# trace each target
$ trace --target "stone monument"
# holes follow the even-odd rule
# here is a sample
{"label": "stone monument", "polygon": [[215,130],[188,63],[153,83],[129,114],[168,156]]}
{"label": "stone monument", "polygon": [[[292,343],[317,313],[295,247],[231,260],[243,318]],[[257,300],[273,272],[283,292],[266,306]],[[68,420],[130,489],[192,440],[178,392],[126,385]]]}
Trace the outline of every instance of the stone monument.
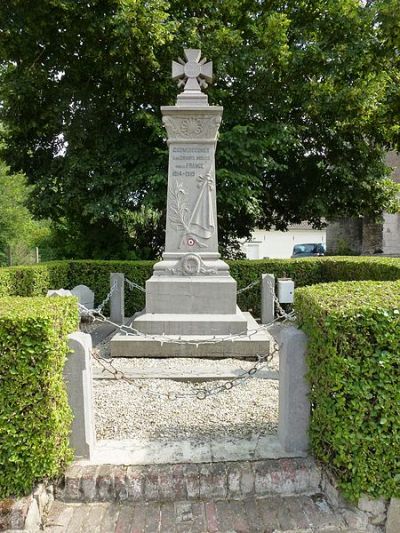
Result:
{"label": "stone monument", "polygon": [[[176,105],[161,107],[163,122],[167,132],[169,151],[168,189],[165,252],[161,261],[155,265],[152,277],[146,283],[146,307],[142,314],[134,318],[133,327],[143,333],[151,335],[206,336],[246,335],[249,327],[254,328],[256,324],[249,314],[241,312],[236,303],[237,282],[230,275],[228,265],[220,259],[218,244],[215,167],[215,152],[223,108],[209,105],[207,95],[201,91],[212,80],[212,63],[201,58],[201,50],[185,49],[185,60],[172,61],[172,77],[184,91],[178,95]],[[116,340],[122,341],[132,337],[118,335],[110,342],[115,356],[122,345],[117,346]]]}

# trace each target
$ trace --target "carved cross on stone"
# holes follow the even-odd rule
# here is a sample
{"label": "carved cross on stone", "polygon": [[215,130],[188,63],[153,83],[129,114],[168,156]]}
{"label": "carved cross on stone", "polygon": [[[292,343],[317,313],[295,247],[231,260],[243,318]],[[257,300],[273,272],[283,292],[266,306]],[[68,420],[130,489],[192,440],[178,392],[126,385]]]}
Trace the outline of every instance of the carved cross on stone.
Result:
{"label": "carved cross on stone", "polygon": [[206,58],[201,59],[201,50],[197,49],[185,49],[184,52],[186,62],[180,58],[176,61],[172,61],[172,77],[174,80],[178,80],[178,87],[184,87],[184,92],[190,91],[201,92],[201,88],[206,88],[212,80],[212,61],[207,62]]}

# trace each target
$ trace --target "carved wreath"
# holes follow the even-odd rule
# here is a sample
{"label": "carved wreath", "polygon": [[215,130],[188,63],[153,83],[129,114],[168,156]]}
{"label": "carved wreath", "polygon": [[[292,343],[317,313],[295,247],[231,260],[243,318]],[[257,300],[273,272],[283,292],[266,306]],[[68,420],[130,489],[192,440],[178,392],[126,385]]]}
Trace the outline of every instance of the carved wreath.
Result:
{"label": "carved wreath", "polygon": [[192,138],[209,137],[214,138],[216,134],[215,130],[219,125],[221,121],[221,117],[210,116],[201,118],[189,117],[176,119],[178,118],[167,116],[163,116],[163,122],[167,130],[169,135],[175,137]]}

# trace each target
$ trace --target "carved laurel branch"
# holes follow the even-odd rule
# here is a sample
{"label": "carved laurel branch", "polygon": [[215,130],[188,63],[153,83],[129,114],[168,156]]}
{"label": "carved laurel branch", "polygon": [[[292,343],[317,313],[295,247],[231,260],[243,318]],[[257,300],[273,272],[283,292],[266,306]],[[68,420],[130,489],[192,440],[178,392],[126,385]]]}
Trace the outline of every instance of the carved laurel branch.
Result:
{"label": "carved laurel branch", "polygon": [[182,183],[175,182],[174,187],[169,193],[170,199],[170,221],[177,226],[178,229],[182,229],[186,232],[189,232],[188,221],[189,210],[185,199],[186,193],[183,187]]}

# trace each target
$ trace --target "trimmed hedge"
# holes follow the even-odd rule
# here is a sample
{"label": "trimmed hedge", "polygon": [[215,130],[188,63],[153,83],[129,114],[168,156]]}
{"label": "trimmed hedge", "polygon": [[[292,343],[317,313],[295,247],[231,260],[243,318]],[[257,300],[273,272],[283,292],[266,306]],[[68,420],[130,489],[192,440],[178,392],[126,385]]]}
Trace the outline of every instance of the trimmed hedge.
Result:
{"label": "trimmed hedge", "polygon": [[[67,462],[72,459],[72,453],[69,448],[68,437],[72,418],[63,381],[63,369],[66,355],[68,351],[67,335],[78,328],[78,314],[76,300],[72,298],[25,298],[13,296],[0,298],[0,498],[23,495],[30,491],[38,480],[54,477],[62,473]],[[39,290],[39,284],[25,276],[21,276],[32,290]],[[49,279],[46,275],[35,279]],[[45,268],[39,270],[42,274],[47,272]]]}
{"label": "trimmed hedge", "polygon": [[[72,288],[77,285],[84,284],[88,286],[94,291],[96,301],[99,305],[110,290],[110,273],[115,272],[119,272],[124,273],[127,278],[144,287],[147,279],[151,277],[155,261],[70,261],[69,282],[68,288]],[[145,305],[145,294],[138,290],[130,290],[125,286],[125,308],[127,316],[132,315],[136,312],[142,310]]]}
{"label": "trimmed hedge", "polygon": [[362,493],[383,497],[400,496],[400,281],[394,282],[355,282],[324,284],[295,290],[295,308],[299,324],[309,337],[309,378],[311,385],[312,416],[311,423],[311,444],[316,457],[333,470],[348,497],[355,500]]}
{"label": "trimmed hedge", "polygon": [[67,286],[69,282],[70,263],[66,261],[58,261],[60,262],[41,263],[37,265],[19,266],[4,268],[0,268],[0,296],[16,295],[17,296],[38,296],[45,295],[49,288],[59,288]]}
{"label": "trimmed hedge", "polygon": [[[111,272],[122,272],[131,280],[143,286],[152,273],[154,261],[119,261],[79,260],[77,261],[53,262],[23,267],[0,268],[0,295],[19,295],[32,296],[45,294],[48,289],[61,288],[72,288],[79,284],[88,285],[95,293],[96,302],[100,303],[109,291],[109,276]],[[400,279],[400,259],[372,257],[324,257],[320,258],[293,259],[249,260],[228,261],[232,275],[237,281],[239,289],[260,278],[262,273],[272,273],[279,277],[292,277],[298,287],[326,282],[352,280],[393,280]],[[251,310],[256,316],[260,316],[260,288],[256,286],[238,296],[238,303],[242,310]],[[126,310],[127,316],[143,309],[145,301],[144,294],[136,290],[132,291],[126,290]]]}
{"label": "trimmed hedge", "polygon": [[[229,261],[231,272],[241,289],[267,272],[279,277],[293,277],[297,287],[295,306],[300,323],[310,338],[310,377],[312,392],[313,415],[311,425],[312,444],[317,457],[333,468],[347,494],[354,498],[363,492],[376,496],[400,496],[400,326],[399,319],[400,297],[400,282],[362,282],[322,284],[340,280],[400,280],[400,259],[369,257],[327,257],[296,260]],[[143,286],[152,273],[154,261],[65,261],[22,267],[0,268],[0,297],[0,325],[0,497],[26,493],[37,480],[58,475],[72,455],[67,445],[71,416],[62,379],[62,371],[67,350],[66,335],[77,328],[77,307],[74,300],[63,298],[37,299],[49,289],[70,288],[83,282],[93,290],[99,304],[109,291],[109,276],[111,272],[122,272],[130,279]],[[242,310],[251,309],[256,316],[260,307],[260,288],[256,286],[238,297]],[[132,314],[144,307],[144,293],[126,290],[126,314]],[[28,299],[19,296],[33,296]]]}

